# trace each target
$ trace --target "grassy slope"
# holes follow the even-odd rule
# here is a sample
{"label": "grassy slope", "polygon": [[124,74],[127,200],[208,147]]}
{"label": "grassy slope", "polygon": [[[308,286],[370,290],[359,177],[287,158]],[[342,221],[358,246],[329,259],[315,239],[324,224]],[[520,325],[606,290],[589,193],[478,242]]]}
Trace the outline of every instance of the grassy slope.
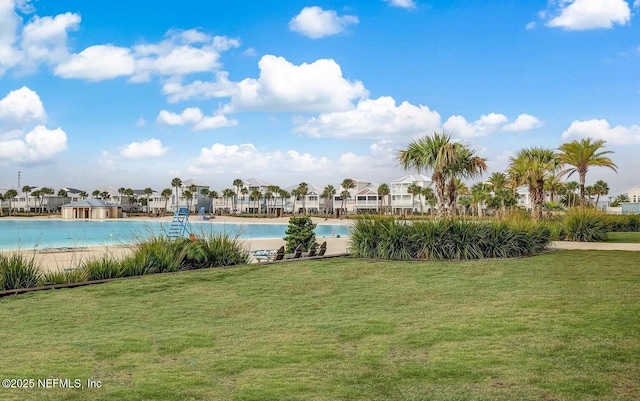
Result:
{"label": "grassy slope", "polygon": [[302,400],[630,400],[640,398],[640,252],[559,251],[532,258],[502,261],[419,263],[377,262],[348,259],[334,259],[161,275],[91,287],[37,293],[0,300],[0,378],[72,378],[101,380],[102,389],[0,389],[1,400]]}

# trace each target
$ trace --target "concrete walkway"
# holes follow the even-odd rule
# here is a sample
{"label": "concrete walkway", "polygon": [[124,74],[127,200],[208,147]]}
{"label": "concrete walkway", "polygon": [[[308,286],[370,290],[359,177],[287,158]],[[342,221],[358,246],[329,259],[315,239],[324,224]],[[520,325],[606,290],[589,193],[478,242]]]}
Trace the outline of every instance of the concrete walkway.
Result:
{"label": "concrete walkway", "polygon": [[560,241],[556,241],[551,243],[550,249],[575,250],[611,250],[634,251],[640,251],[640,243],[604,243],[600,242],[596,243],[592,242],[582,242]]}

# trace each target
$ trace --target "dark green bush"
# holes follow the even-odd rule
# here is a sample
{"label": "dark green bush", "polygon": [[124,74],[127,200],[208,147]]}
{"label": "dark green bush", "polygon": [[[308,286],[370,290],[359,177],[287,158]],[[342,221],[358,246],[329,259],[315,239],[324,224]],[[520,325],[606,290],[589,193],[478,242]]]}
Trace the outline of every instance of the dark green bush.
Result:
{"label": "dark green bush", "polygon": [[571,241],[588,242],[597,242],[606,240],[610,225],[608,224],[606,215],[597,210],[589,208],[573,208],[568,210],[564,218],[565,240]]}
{"label": "dark green bush", "polygon": [[640,232],[640,215],[606,215],[606,220],[609,227],[609,232]]}
{"label": "dark green bush", "polygon": [[502,258],[532,255],[544,251],[549,245],[551,233],[547,227],[528,221],[509,221],[482,222],[460,219],[442,219],[431,221],[400,222],[391,218],[381,217],[367,217],[358,220],[351,229],[349,249],[354,256],[401,260],[427,259],[432,260],[467,260],[498,257]]}
{"label": "dark green bush", "polygon": [[15,253],[10,255],[0,254],[0,290],[4,290],[35,287],[40,286],[41,276],[41,268],[36,262],[34,258],[28,259],[21,254]]}
{"label": "dark green bush", "polygon": [[74,270],[57,271],[45,272],[42,276],[42,285],[49,285],[62,284],[75,283],[87,281],[87,272],[83,269],[72,269]]}
{"label": "dark green bush", "polygon": [[317,225],[312,220],[310,216],[294,217],[296,216],[290,218],[287,230],[285,232],[286,235],[283,239],[287,242],[286,247],[286,252],[290,253],[294,251],[301,243],[303,247],[303,251],[308,251],[311,246],[316,243],[316,238],[314,230]]}

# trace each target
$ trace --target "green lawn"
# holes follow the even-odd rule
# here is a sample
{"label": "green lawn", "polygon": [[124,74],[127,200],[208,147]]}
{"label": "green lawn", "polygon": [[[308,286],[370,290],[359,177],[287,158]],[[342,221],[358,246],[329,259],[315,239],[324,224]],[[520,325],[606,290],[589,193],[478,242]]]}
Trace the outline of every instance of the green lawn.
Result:
{"label": "green lawn", "polygon": [[608,232],[608,239],[604,242],[615,243],[640,243],[640,232]]}
{"label": "green lawn", "polygon": [[159,275],[89,287],[34,293],[0,300],[0,378],[35,379],[41,379],[100,380],[100,389],[0,389],[1,400],[488,400],[640,400],[640,252],[558,251],[531,258],[500,261],[450,262],[405,262],[371,261],[344,258]]}

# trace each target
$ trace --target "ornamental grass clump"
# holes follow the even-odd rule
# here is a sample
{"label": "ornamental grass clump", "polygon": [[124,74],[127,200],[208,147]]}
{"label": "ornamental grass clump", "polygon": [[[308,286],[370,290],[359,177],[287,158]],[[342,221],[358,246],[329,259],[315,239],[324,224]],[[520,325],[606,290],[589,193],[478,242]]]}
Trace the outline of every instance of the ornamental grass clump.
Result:
{"label": "ornamental grass clump", "polygon": [[571,241],[588,242],[598,242],[606,240],[609,227],[605,215],[601,212],[594,209],[584,208],[572,208],[566,214],[564,220],[565,236],[565,240]]}
{"label": "ornamental grass clump", "polygon": [[51,271],[43,273],[41,281],[43,285],[51,285],[62,284],[77,283],[87,281],[87,271],[83,269],[70,269],[72,270],[67,270]]}
{"label": "ornamental grass clump", "polygon": [[235,266],[249,263],[250,253],[242,241],[237,237],[232,237],[226,234],[212,234],[193,240],[187,248],[183,265],[183,269],[198,269],[216,267]]}
{"label": "ornamental grass clump", "polygon": [[6,290],[36,287],[40,285],[41,277],[41,268],[34,258],[27,258],[21,254],[15,253],[10,255],[0,254],[0,290]]}
{"label": "ornamental grass clump", "polygon": [[483,222],[461,219],[445,219],[409,222],[400,222],[394,219],[385,217],[367,217],[357,221],[351,229],[349,249],[353,256],[399,260],[469,260],[487,258],[506,258],[533,255],[546,250],[550,241],[550,231],[547,227],[528,221],[505,221]]}
{"label": "ornamental grass clump", "polygon": [[640,232],[640,215],[604,215],[608,224],[610,232]]}

